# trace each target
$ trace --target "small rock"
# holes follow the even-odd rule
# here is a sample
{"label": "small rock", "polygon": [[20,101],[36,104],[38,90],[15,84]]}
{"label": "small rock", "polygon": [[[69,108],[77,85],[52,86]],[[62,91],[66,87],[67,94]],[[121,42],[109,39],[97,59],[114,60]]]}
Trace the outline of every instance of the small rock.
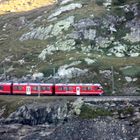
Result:
{"label": "small rock", "polygon": [[44,75],[43,73],[35,73],[32,75],[33,79],[33,80],[40,79],[41,79],[45,76]]}
{"label": "small rock", "polygon": [[130,77],[125,77],[126,81],[128,82],[132,82],[134,80]]}

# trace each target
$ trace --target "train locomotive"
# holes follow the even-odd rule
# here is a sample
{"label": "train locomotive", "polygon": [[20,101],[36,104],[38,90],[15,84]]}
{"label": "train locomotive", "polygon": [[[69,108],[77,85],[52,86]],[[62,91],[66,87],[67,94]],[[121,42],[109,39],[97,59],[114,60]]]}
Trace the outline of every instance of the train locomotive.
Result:
{"label": "train locomotive", "polygon": [[49,95],[47,96],[52,95],[101,95],[105,92],[100,84],[82,84],[84,83],[79,84],[69,83],[65,84],[61,83],[56,84],[48,83],[18,83],[8,82],[6,83],[0,83],[0,94],[3,95]]}

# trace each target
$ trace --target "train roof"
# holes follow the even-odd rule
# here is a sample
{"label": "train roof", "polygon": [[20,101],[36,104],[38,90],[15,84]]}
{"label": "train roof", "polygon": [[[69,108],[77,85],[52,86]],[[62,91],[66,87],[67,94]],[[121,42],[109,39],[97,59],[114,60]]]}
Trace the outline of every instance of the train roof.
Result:
{"label": "train roof", "polygon": [[27,84],[32,85],[54,85],[51,83],[12,83],[15,85],[29,85]]}
{"label": "train roof", "polygon": [[83,85],[86,86],[94,86],[92,85],[97,86],[101,86],[101,84],[95,83],[97,84],[89,83],[59,83],[54,85],[63,85],[61,86],[65,85],[69,85],[72,86],[76,85],[83,86]]}
{"label": "train roof", "polygon": [[0,82],[0,85],[11,85],[11,83],[9,82]]}

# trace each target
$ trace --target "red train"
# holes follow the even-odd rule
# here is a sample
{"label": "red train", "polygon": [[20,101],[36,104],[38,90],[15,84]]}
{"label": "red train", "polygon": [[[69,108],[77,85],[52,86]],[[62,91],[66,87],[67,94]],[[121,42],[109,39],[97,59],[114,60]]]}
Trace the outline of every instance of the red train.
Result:
{"label": "red train", "polygon": [[63,83],[57,84],[39,83],[0,83],[0,94],[17,95],[101,95],[105,92],[100,84],[61,84]]}

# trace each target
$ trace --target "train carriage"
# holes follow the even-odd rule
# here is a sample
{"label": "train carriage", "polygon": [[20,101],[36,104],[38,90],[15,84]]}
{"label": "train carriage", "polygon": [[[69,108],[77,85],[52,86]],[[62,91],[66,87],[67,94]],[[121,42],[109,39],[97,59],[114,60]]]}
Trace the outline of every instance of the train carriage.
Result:
{"label": "train carriage", "polygon": [[102,86],[99,84],[56,84],[55,87],[55,95],[102,95],[104,92]]}
{"label": "train carriage", "polygon": [[0,94],[11,94],[11,89],[12,91],[11,87],[12,87],[11,83],[0,83]]}
{"label": "train carriage", "polygon": [[49,83],[51,84],[43,83],[0,83],[0,94],[5,94],[22,95],[101,95],[105,92],[100,84],[70,84],[72,83],[65,84],[59,83],[61,84],[55,84]]}
{"label": "train carriage", "polygon": [[53,93],[53,84],[38,83],[13,83],[13,94],[29,95],[52,95]]}

